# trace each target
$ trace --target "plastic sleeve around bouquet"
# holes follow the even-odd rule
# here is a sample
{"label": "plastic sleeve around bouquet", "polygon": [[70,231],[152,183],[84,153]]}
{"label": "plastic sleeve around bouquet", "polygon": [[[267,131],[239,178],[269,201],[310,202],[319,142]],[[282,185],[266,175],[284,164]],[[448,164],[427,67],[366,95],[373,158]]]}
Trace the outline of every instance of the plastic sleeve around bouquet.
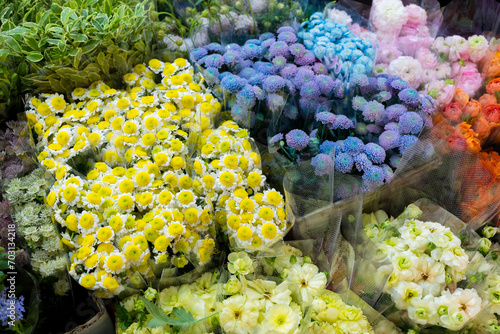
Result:
{"label": "plastic sleeve around bouquet", "polygon": [[[314,244],[313,253],[304,255],[310,255],[315,263],[324,271],[328,272],[332,281],[332,286],[337,286],[351,275],[353,254],[351,247],[341,235],[341,222],[348,219],[348,215],[359,215],[361,211],[361,185],[360,180],[350,175],[334,172],[332,167],[328,174],[320,176],[315,174],[315,168],[308,162],[302,162],[288,169],[283,182],[288,207],[295,218],[295,223],[287,238],[291,240],[312,240]],[[351,208],[346,209],[338,204],[339,200],[350,196],[353,204]]]}
{"label": "plastic sleeve around bouquet", "polygon": [[499,29],[499,22],[500,4],[493,0],[453,0],[442,9],[443,15],[443,22],[440,27],[438,34],[440,36],[449,36],[457,34],[462,36],[481,35],[486,35],[488,39],[498,33]]}

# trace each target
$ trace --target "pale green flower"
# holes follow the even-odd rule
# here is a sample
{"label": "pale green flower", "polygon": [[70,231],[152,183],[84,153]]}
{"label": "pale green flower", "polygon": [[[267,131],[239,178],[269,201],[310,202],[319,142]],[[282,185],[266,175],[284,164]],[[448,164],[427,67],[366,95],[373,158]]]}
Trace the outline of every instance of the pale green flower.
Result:
{"label": "pale green flower", "polygon": [[150,287],[144,292],[144,296],[147,300],[152,301],[158,296],[158,292],[154,288]]}
{"label": "pale green flower", "polygon": [[236,275],[246,275],[251,273],[254,271],[253,264],[252,260],[246,252],[242,252],[234,253],[235,252],[228,254],[228,270],[232,273]]}

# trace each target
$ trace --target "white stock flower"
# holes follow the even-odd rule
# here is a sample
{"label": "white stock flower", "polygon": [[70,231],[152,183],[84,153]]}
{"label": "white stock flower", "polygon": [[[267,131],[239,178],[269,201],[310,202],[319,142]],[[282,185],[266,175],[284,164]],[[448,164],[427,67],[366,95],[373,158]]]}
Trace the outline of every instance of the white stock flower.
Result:
{"label": "white stock flower", "polygon": [[469,51],[469,45],[466,39],[457,35],[452,36],[445,37],[445,42],[449,47],[449,61],[467,60]]}
{"label": "white stock flower", "polygon": [[270,307],[265,313],[265,318],[263,324],[264,328],[266,328],[266,332],[272,334],[291,334],[297,331],[300,320],[298,316],[291,307],[287,305],[278,304]]}
{"label": "white stock flower", "polygon": [[421,77],[423,69],[419,61],[411,57],[407,56],[401,56],[394,60],[389,64],[388,73],[394,76],[398,76],[409,83],[413,88],[418,88],[421,82]]}
{"label": "white stock flower", "polygon": [[259,313],[259,309],[255,303],[247,300],[246,296],[234,296],[225,300],[219,304],[220,311],[219,316],[220,322],[224,330],[229,333],[236,333],[240,334],[252,333],[252,330],[257,324]]}
{"label": "white stock flower", "polygon": [[319,272],[318,267],[312,264],[307,263],[302,265],[294,264],[290,269],[286,280],[289,284],[290,288],[305,305],[310,305],[314,297],[318,295],[325,286],[327,282],[326,276],[323,272]]}
{"label": "white stock flower", "polygon": [[437,319],[437,306],[434,300],[434,296],[428,295],[423,298],[413,298],[410,303],[408,310],[408,314],[410,318],[416,323],[422,325],[436,323]]}
{"label": "white stock flower", "polygon": [[422,287],[415,283],[411,282],[400,282],[396,287],[392,289],[393,291],[392,296],[394,301],[396,305],[399,309],[407,309],[410,303],[413,298],[422,297]]}

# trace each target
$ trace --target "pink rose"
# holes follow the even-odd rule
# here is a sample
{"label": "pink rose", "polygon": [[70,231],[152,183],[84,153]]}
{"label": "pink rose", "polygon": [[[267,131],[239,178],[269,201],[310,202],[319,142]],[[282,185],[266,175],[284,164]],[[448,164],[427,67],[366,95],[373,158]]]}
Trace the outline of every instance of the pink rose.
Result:
{"label": "pink rose", "polygon": [[436,68],[438,64],[438,60],[436,54],[431,51],[427,48],[425,48],[421,47],[417,52],[417,60],[419,60],[421,64],[424,69],[434,69]]}
{"label": "pink rose", "polygon": [[473,63],[467,62],[465,66],[461,66],[457,63],[452,65],[452,76],[456,79],[455,84],[470,96],[474,96],[476,91],[481,87],[482,83],[482,77],[478,70],[477,65]]}

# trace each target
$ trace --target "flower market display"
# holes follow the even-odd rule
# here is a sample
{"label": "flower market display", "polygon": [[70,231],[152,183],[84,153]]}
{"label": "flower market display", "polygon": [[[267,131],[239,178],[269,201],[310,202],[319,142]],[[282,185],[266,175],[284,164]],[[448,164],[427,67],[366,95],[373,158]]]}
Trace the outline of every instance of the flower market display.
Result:
{"label": "flower market display", "polygon": [[0,0],[0,317],[2,333],[216,333],[255,334],[340,333],[351,334],[500,333],[500,121],[500,18],[500,4],[494,1],[320,0],[82,1]]}

